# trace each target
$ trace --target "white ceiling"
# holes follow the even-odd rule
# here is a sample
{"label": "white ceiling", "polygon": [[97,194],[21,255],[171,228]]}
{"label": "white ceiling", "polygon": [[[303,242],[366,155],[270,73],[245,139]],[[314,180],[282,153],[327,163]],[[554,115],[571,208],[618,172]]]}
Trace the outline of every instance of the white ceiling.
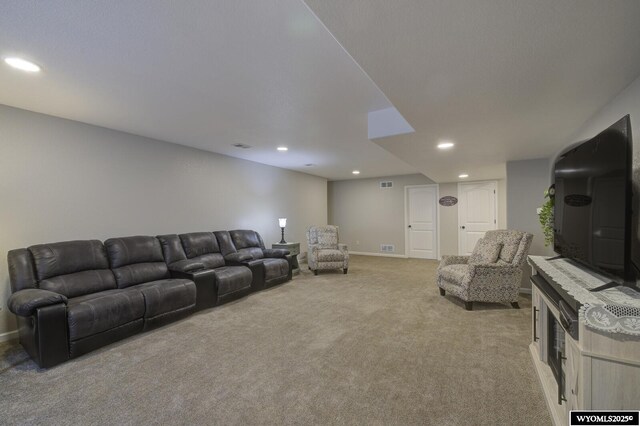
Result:
{"label": "white ceiling", "polygon": [[[469,172],[471,180],[505,177],[505,161],[546,157],[551,156],[567,143],[576,130],[640,74],[640,1],[598,0],[448,0],[429,1],[407,0],[305,0],[314,12],[381,89],[414,129],[416,133],[374,140],[380,145],[437,182],[455,181],[460,172]],[[458,144],[452,151],[443,152],[434,148],[439,139],[451,139]]]}
{"label": "white ceiling", "polygon": [[[27,75],[0,64],[0,103],[326,177],[333,180],[353,178],[352,169],[361,169],[360,178],[421,172],[439,182],[457,180],[458,173],[469,172],[471,180],[505,177],[505,161],[550,156],[567,143],[575,130],[640,74],[640,24],[640,1],[601,0],[426,0],[307,0],[312,12],[302,0],[227,0],[207,1],[137,0],[133,2],[3,0],[0,12],[0,56],[19,54],[45,67],[41,75]],[[367,113],[395,106],[417,132],[369,141],[367,137]],[[449,152],[438,151],[434,145],[442,138],[455,140],[457,146]],[[248,151],[230,146],[236,143],[252,145]],[[290,147],[287,153],[275,152],[278,144]]]}
{"label": "white ceiling", "polygon": [[[3,0],[0,13],[0,56],[20,55],[41,65],[44,72],[30,76],[0,64],[0,103],[25,109],[84,122],[334,179],[353,178],[352,169],[359,169],[362,177],[414,173],[415,169],[367,139],[367,113],[392,106],[384,95],[344,50],[301,0],[261,1],[257,0],[205,1],[143,0],[114,2],[65,0],[47,1]],[[244,151],[230,146],[237,142],[255,147]],[[276,152],[278,145],[289,146],[287,153]]]}

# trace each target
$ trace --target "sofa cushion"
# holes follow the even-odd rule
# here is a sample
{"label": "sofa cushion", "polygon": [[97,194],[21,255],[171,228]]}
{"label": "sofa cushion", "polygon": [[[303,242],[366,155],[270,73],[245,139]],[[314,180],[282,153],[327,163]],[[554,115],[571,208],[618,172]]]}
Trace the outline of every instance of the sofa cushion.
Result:
{"label": "sofa cushion", "polygon": [[216,238],[212,232],[198,232],[194,233],[181,234],[180,239],[186,255],[189,259],[199,256],[212,253],[220,253],[220,248],[216,239]]}
{"label": "sofa cushion", "polygon": [[116,283],[113,274],[109,269],[109,264],[105,248],[101,242],[96,240],[81,240],[47,244],[34,245],[28,249],[32,254],[37,275],[39,280],[38,287],[70,297],[75,297],[87,294],[116,288]]}
{"label": "sofa cushion", "polygon": [[56,276],[69,274],[88,270],[105,269],[109,269],[109,262],[106,253],[105,248],[101,242],[97,240],[80,240],[55,243],[34,245],[28,248],[32,253],[37,274],[38,280],[42,280]]}
{"label": "sofa cushion", "polygon": [[116,282],[112,271],[107,268],[102,270],[91,270],[53,277],[44,280],[39,283],[39,288],[61,294],[70,297],[75,297],[117,288]]}
{"label": "sofa cushion", "polygon": [[165,279],[137,285],[131,288],[131,290],[136,290],[143,294],[145,309],[144,318],[150,318],[196,305],[196,287],[194,282],[184,279]]}
{"label": "sofa cushion", "polygon": [[160,235],[156,237],[159,241],[161,245],[164,257],[167,264],[171,264],[177,262],[182,261],[187,259],[180,238],[177,234],[167,234],[165,235]]}
{"label": "sofa cushion", "polygon": [[265,258],[263,262],[265,269],[265,280],[270,280],[276,278],[282,277],[288,275],[289,271],[289,263],[286,259],[276,258]]}
{"label": "sofa cushion", "polygon": [[154,237],[142,236],[134,236],[108,239],[105,243],[109,259],[118,287],[123,288],[142,283],[164,279],[169,277],[169,272],[163,256],[162,249],[159,240]]}
{"label": "sofa cushion", "polygon": [[439,273],[440,277],[448,281],[460,284],[466,279],[470,269],[468,265],[464,264],[455,264],[453,265],[449,265],[439,269]]}
{"label": "sofa cushion", "polygon": [[264,257],[262,249],[258,247],[250,247],[246,248],[238,249],[238,253],[242,255],[248,255],[252,257],[254,259],[261,259]]}
{"label": "sofa cushion", "polygon": [[112,329],[143,317],[145,310],[144,298],[141,292],[131,289],[115,289],[86,295],[69,299],[68,301],[67,316],[69,328],[69,339],[72,341]]}
{"label": "sofa cushion", "polygon": [[251,230],[235,230],[231,231],[228,231],[235,246],[239,250],[245,248],[252,247],[256,247],[261,248],[260,240],[256,232]]}
{"label": "sofa cushion", "polygon": [[322,262],[339,262],[344,260],[345,256],[343,252],[339,250],[331,249],[321,249],[317,251],[317,261]]}
{"label": "sofa cushion", "polygon": [[498,260],[502,247],[502,243],[492,239],[485,238],[481,238],[476,244],[473,251],[468,260],[468,264],[474,265],[475,264],[481,264],[494,263]]}
{"label": "sofa cushion", "polygon": [[218,297],[242,290],[250,288],[252,280],[252,273],[249,268],[242,266],[226,266],[215,269],[214,272],[218,290]]}

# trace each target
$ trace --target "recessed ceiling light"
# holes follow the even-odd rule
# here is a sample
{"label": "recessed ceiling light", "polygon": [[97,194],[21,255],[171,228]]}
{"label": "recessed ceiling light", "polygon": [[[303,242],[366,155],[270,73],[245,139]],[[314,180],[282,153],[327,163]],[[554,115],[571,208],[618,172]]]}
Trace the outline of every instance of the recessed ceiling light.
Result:
{"label": "recessed ceiling light", "polygon": [[288,151],[288,148],[284,146],[281,146],[277,147],[277,150],[282,152],[287,151]]}
{"label": "recessed ceiling light", "polygon": [[5,63],[6,63],[12,67],[23,71],[35,73],[40,71],[41,67],[29,61],[16,57],[8,57],[4,58]]}
{"label": "recessed ceiling light", "polygon": [[449,141],[445,141],[440,143],[437,145],[437,148],[445,150],[448,149],[452,148],[454,145],[454,143]]}
{"label": "recessed ceiling light", "polygon": [[305,166],[307,167],[311,167],[316,165],[313,163],[306,163]]}
{"label": "recessed ceiling light", "polygon": [[360,174],[360,171],[358,170],[354,170],[353,169],[352,174],[356,175]]}
{"label": "recessed ceiling light", "polygon": [[462,178],[468,178],[469,176],[468,174],[464,173],[462,174],[461,174],[457,177]]}

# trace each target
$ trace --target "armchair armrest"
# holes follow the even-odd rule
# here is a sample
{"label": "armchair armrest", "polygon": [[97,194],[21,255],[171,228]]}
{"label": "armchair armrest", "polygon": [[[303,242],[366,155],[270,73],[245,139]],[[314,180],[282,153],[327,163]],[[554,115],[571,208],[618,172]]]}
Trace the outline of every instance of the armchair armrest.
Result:
{"label": "armchair armrest", "polygon": [[467,264],[468,262],[469,256],[448,255],[444,255],[441,260],[439,264],[438,269],[451,265],[458,264]]}
{"label": "armchair armrest", "polygon": [[291,251],[284,249],[263,249],[263,253],[266,258],[284,258],[291,253],[289,252]]}
{"label": "armchair armrest", "polygon": [[250,255],[245,253],[241,253],[235,252],[236,253],[231,253],[224,256],[225,262],[226,263],[237,266],[241,265],[247,262],[252,260],[254,258]]}
{"label": "armchair armrest", "polygon": [[171,271],[187,273],[196,271],[205,268],[204,264],[188,259],[177,261],[169,264],[169,268]]}
{"label": "armchair armrest", "polygon": [[522,272],[522,268],[516,266],[495,264],[478,264],[476,265],[470,265],[469,275],[472,280],[482,280],[486,283],[499,283],[517,278],[518,286]]}
{"label": "armchair armrest", "polygon": [[338,245],[338,250],[342,251],[343,252],[347,252],[348,250],[348,248],[346,244],[340,243]]}
{"label": "armchair armrest", "polygon": [[11,295],[8,302],[9,310],[16,315],[23,317],[28,317],[34,314],[38,308],[59,304],[67,304],[68,298],[61,294],[41,289],[23,289]]}

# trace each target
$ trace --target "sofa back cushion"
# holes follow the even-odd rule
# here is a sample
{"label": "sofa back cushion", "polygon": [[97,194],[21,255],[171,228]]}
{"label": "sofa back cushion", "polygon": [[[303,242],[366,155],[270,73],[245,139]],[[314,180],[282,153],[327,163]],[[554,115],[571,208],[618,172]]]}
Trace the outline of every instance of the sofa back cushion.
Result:
{"label": "sofa back cushion", "polygon": [[249,254],[255,259],[260,259],[264,257],[262,249],[264,248],[264,244],[261,238],[257,232],[250,230],[234,230],[229,232],[234,245],[238,252],[242,254]]}
{"label": "sofa back cushion", "polygon": [[227,256],[229,254],[238,252],[234,244],[230,234],[228,231],[214,231],[214,236],[215,236],[223,256]]}
{"label": "sofa back cushion", "polygon": [[109,267],[109,263],[104,245],[99,240],[81,240],[35,245],[28,248],[32,255],[39,288],[55,292],[70,297],[74,297],[116,288],[116,282],[113,274]]}
{"label": "sofa back cushion", "polygon": [[157,238],[148,236],[133,236],[131,237],[111,238],[105,242],[110,264],[114,274],[118,287],[123,288],[138,284],[162,279],[169,278],[169,272],[163,256],[161,244]]}
{"label": "sofa back cushion", "polygon": [[160,235],[156,237],[159,241],[161,245],[165,261],[169,264],[187,259],[179,236],[176,234],[168,234],[164,235]]}
{"label": "sofa back cushion", "polygon": [[225,263],[216,236],[211,232],[198,232],[196,233],[192,233],[182,234],[179,236],[185,253],[187,258],[201,263],[207,268],[215,268],[223,266]]}

